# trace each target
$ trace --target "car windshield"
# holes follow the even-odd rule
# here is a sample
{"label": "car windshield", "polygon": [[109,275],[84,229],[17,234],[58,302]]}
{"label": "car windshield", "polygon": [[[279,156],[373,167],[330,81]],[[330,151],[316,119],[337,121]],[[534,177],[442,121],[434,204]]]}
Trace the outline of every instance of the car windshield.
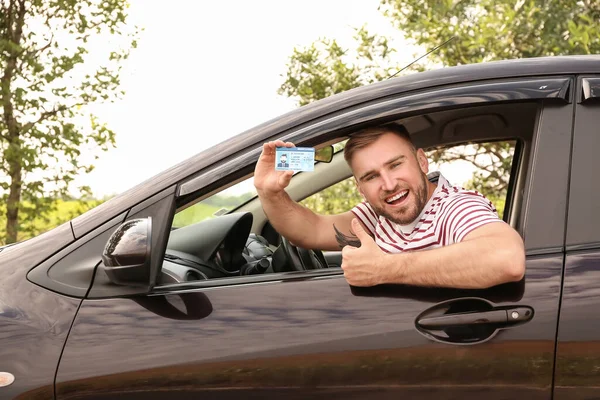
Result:
{"label": "car windshield", "polygon": [[173,227],[182,227],[204,220],[216,217],[227,213],[236,209],[257,196],[256,190],[253,184],[253,177],[251,177],[234,185],[187,208],[177,213],[174,218]]}
{"label": "car windshield", "polygon": [[[223,215],[235,210],[249,201],[257,197],[257,193],[253,183],[253,176],[218,193],[188,207],[176,213],[173,222],[173,227],[178,228]],[[334,154],[343,150],[346,140],[334,144]]]}

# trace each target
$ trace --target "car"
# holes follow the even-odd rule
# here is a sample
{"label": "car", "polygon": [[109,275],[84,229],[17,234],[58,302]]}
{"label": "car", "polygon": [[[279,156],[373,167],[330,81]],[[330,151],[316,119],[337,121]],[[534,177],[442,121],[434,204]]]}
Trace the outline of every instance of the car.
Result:
{"label": "car", "polygon": [[[600,55],[537,58],[480,63],[411,74],[347,91],[302,107],[242,133],[192,157],[62,225],[27,241],[0,249],[0,399],[137,399],[328,398],[336,395],[354,399],[473,399],[477,398],[588,399],[600,397],[600,186],[596,177],[600,147]],[[253,189],[252,174],[264,143],[278,138],[318,150],[313,172],[296,172],[287,190],[293,200],[306,201],[353,177],[339,147],[357,129],[393,122],[404,125],[418,147],[437,150],[499,142],[507,144],[510,179],[502,197],[501,217],[523,237],[526,251],[525,278],[483,290],[387,285],[364,288],[349,286],[342,273],[340,252],[298,248],[272,227]]]}

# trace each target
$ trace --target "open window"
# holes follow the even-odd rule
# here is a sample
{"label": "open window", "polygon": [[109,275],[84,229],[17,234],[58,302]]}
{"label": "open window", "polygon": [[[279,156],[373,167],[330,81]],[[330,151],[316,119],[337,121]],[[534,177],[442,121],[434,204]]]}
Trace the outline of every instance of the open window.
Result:
{"label": "open window", "polygon": [[[505,210],[513,169],[513,163],[517,147],[521,142],[514,140],[496,141],[464,144],[446,147],[442,146],[424,151],[430,161],[430,171],[438,171],[454,186],[458,186],[472,190],[476,190],[486,196],[494,205],[500,218],[507,220],[508,215]],[[341,181],[302,200],[301,204],[320,214],[331,215],[351,210],[362,198],[358,191],[354,178],[350,177]]]}
{"label": "open window", "polygon": [[[174,218],[166,253],[161,284],[208,280],[219,285],[248,280],[272,279],[282,273],[298,272],[293,263],[308,265],[304,273],[342,273],[336,268],[329,268],[319,249],[309,250],[301,249],[299,253],[290,254],[289,243],[276,232],[265,216],[253,185],[252,170],[247,168],[223,179],[210,192],[198,197],[187,196],[185,203],[179,204]],[[452,184],[480,191],[492,201],[502,218],[518,230],[520,198],[526,174],[523,167],[527,149],[533,135],[538,107],[537,103],[507,103],[447,110],[401,118],[396,120],[407,128],[417,146],[425,149],[430,161],[430,171],[439,170]],[[336,151],[330,163],[317,163],[314,173],[296,173],[287,189],[291,197],[319,213],[328,214],[346,211],[362,200],[354,185],[351,171],[343,158],[343,145],[349,133],[344,132],[336,139],[327,138],[327,144],[335,143]]]}

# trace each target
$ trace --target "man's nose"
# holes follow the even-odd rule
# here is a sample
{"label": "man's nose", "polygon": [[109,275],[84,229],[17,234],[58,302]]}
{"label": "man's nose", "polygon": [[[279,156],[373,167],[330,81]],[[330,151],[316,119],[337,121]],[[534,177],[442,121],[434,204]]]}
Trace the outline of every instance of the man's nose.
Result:
{"label": "man's nose", "polygon": [[396,182],[391,175],[386,172],[385,172],[381,174],[382,180],[382,189],[386,191],[390,191],[394,190],[396,186]]}

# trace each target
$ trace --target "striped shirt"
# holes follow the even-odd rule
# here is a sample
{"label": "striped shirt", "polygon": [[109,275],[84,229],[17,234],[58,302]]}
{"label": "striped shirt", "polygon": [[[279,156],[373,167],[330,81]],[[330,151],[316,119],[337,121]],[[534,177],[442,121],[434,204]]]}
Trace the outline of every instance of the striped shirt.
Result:
{"label": "striped shirt", "polygon": [[481,226],[493,222],[503,222],[499,219],[496,209],[490,201],[478,192],[453,186],[437,171],[428,175],[430,181],[437,184],[436,189],[419,216],[410,225],[399,225],[382,216],[378,216],[367,202],[363,202],[354,207],[352,211],[374,238],[376,242],[383,251],[390,253],[395,253],[435,248],[461,242],[468,233]]}

